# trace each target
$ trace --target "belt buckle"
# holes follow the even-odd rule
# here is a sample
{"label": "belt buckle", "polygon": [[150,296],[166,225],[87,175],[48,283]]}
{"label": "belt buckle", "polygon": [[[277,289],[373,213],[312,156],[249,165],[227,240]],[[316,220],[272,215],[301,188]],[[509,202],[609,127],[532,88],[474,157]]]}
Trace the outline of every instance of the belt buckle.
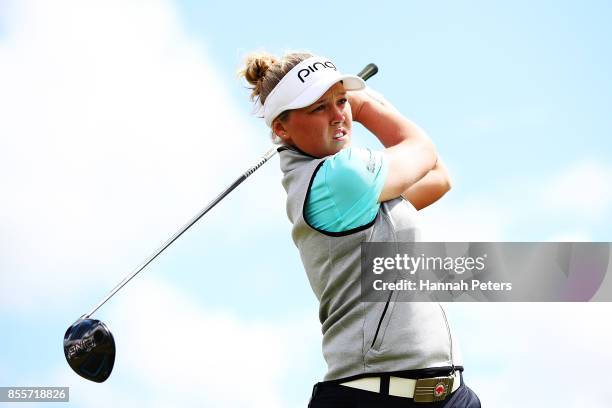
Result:
{"label": "belt buckle", "polygon": [[414,394],[413,398],[414,402],[432,402],[443,401],[450,394],[453,387],[454,377],[450,376],[448,377],[439,377],[419,379],[416,382]]}

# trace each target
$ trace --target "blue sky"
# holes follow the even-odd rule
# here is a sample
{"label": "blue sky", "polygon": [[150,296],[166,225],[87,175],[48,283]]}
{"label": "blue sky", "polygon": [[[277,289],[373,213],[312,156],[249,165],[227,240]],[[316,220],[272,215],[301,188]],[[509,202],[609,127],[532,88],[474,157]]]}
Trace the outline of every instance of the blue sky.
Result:
{"label": "blue sky", "polygon": [[[444,241],[612,241],[612,144],[610,27],[612,5],[606,2],[516,2],[511,5],[487,2],[400,2],[355,3],[349,8],[338,3],[312,2],[293,8],[284,2],[244,5],[190,1],[120,2],[0,1],[0,181],[3,189],[0,211],[0,385],[69,385],[73,406],[128,405],[166,406],[174,401],[183,406],[305,406],[313,384],[324,376],[316,303],[291,240],[277,158],[263,167],[181,238],[94,316],[110,324],[119,351],[114,373],[105,384],[88,384],[70,371],[62,355],[61,340],[68,325],[104,297],[109,290],[270,147],[266,126],[251,114],[248,92],[235,74],[247,52],[261,48],[280,55],[286,50],[305,49],[331,57],[342,71],[355,72],[374,61],[381,71],[368,82],[408,117],[426,129],[452,173],[453,189],[440,201],[422,212],[424,238]],[[519,396],[507,390],[541,379],[536,368],[562,363],[569,370],[607,375],[612,329],[606,324],[610,304],[449,304],[448,311],[466,361],[466,378],[488,406],[516,406]],[[585,402],[568,373],[554,372],[548,379],[562,390],[554,396],[562,407],[601,406],[611,397],[609,389]],[[379,148],[375,138],[358,127],[355,143]],[[238,394],[228,387],[230,377],[248,385]],[[532,407],[552,402],[534,392]]]}
{"label": "blue sky", "polygon": [[[232,96],[246,113],[245,92],[235,85],[234,71],[245,53],[262,48],[278,54],[290,49],[304,48],[336,58],[344,71],[355,72],[371,60],[380,66],[380,74],[372,79],[370,85],[381,92],[403,112],[429,131],[443,157],[452,168],[454,177],[461,182],[452,193],[452,199],[461,199],[477,193],[503,195],[509,183],[518,184],[513,196],[503,198],[509,204],[528,201],[532,191],[519,187],[527,180],[535,186],[548,183],[547,176],[564,171],[568,164],[582,160],[606,163],[611,151],[612,118],[608,109],[612,101],[612,81],[607,73],[611,63],[608,20],[612,6],[607,2],[515,2],[508,4],[485,2],[447,2],[431,4],[420,2],[379,2],[375,8],[368,3],[358,3],[349,9],[339,3],[312,4],[290,11],[282,1],[238,11],[232,3],[220,4],[213,13],[206,3],[180,2],[179,11],[188,32],[199,38],[206,38],[205,48],[219,62],[218,71],[226,80]],[[538,217],[538,229],[532,228],[531,219],[514,223],[503,239],[544,240],[558,227],[558,218]],[[608,211],[605,223],[599,222],[589,226],[589,239],[606,241],[611,219]],[[370,136],[363,135],[362,144],[380,145]],[[583,193],[579,190],[566,192],[576,197]],[[585,224],[576,224],[572,228],[581,229]]]}

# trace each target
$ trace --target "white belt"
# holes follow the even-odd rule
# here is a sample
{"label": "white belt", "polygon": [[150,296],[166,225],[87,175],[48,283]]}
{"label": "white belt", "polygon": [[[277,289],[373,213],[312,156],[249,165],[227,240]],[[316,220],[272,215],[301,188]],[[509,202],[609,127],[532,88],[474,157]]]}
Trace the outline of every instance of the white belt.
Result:
{"label": "white belt", "polygon": [[[389,377],[389,395],[409,398],[420,399],[424,402],[429,401],[431,396],[431,401],[443,400],[449,395],[457,390],[461,384],[459,371],[455,371],[452,376],[421,379],[417,380],[392,376]],[[380,393],[380,388],[381,378],[375,376],[357,379],[339,384],[341,385],[356,388],[373,392]],[[452,379],[452,387],[450,393],[445,387],[444,379]],[[417,395],[415,398],[415,389]]]}

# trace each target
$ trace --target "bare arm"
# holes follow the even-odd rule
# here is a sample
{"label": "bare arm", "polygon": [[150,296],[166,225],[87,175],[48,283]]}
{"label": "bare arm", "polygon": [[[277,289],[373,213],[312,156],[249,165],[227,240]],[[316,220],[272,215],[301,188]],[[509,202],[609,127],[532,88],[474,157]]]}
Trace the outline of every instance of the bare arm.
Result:
{"label": "bare arm", "polygon": [[431,170],[420,180],[402,193],[402,196],[412,203],[418,211],[432,204],[442,197],[445,193],[449,191],[451,187],[451,183],[447,168],[438,157],[437,165]]}
{"label": "bare arm", "polygon": [[427,135],[422,129],[399,113],[392,105],[377,95],[372,95],[362,91],[348,92],[348,98],[351,105],[354,120],[361,123],[376,136],[386,148],[384,152],[389,166],[389,172],[378,202],[388,201],[400,196],[428,174],[435,166],[437,159],[437,153],[433,144]]}

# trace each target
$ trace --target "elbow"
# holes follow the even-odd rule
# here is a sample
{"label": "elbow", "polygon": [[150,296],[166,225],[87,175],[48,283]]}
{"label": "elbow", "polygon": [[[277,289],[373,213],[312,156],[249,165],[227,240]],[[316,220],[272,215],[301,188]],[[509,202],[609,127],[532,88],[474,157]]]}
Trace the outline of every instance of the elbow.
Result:
{"label": "elbow", "polygon": [[444,191],[445,193],[451,190],[452,186],[452,183],[450,178],[447,174],[443,181]]}
{"label": "elbow", "polygon": [[447,173],[443,172],[439,177],[438,182],[439,197],[440,197],[444,196],[447,192],[451,190],[452,186],[451,180]]}
{"label": "elbow", "polygon": [[446,177],[447,178],[442,178],[437,185],[437,191],[434,195],[433,200],[433,202],[437,201],[447,194],[446,193],[451,189],[451,183],[450,178]]}
{"label": "elbow", "polygon": [[449,176],[445,173],[441,173],[443,174],[438,174],[438,176],[435,185],[435,190],[437,191],[436,196],[436,200],[444,196],[451,188],[451,181]]}
{"label": "elbow", "polygon": [[438,160],[438,154],[434,144],[431,140],[427,139],[421,142],[421,147],[423,156],[427,164],[428,170],[434,169]]}
{"label": "elbow", "polygon": [[442,177],[438,182],[435,189],[436,190],[435,197],[435,201],[436,201],[443,197],[451,188],[451,185],[450,180],[451,179]]}
{"label": "elbow", "polygon": [[439,157],[438,157],[435,170],[438,175],[438,184],[445,194],[447,192],[452,188],[453,183],[450,176],[449,171],[445,164],[443,163]]}

